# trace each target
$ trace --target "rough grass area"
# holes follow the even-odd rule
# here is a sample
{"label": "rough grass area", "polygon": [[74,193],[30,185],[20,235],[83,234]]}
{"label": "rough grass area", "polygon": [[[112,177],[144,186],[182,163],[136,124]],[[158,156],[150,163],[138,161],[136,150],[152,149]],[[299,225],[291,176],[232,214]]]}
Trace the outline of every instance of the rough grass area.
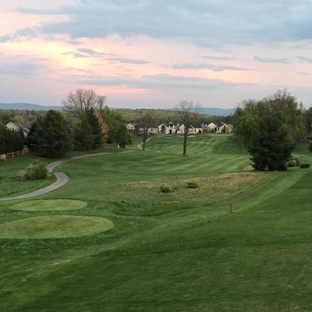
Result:
{"label": "rough grass area", "polygon": [[15,210],[34,211],[53,211],[72,210],[76,210],[85,208],[87,205],[87,203],[83,201],[75,200],[60,199],[57,199],[53,200],[34,200],[22,202],[13,205],[8,208]]}
{"label": "rough grass area", "polygon": [[32,217],[11,222],[0,225],[0,238],[13,239],[36,239],[59,238],[73,237],[91,235],[107,231],[113,228],[114,226],[113,222],[104,218],[92,217],[69,216],[64,215],[60,216],[52,216]]}
{"label": "rough grass area", "polygon": [[[269,179],[267,174],[250,172],[248,173],[227,173],[205,177],[187,178],[172,178],[169,183],[167,178],[162,178],[136,181],[127,183],[119,190],[119,200],[110,201],[110,204],[115,206],[113,211],[118,214],[126,215],[147,216],[157,215],[171,213],[176,211],[211,205],[216,202],[229,200],[234,196],[258,184],[261,184],[263,180]],[[196,183],[198,188],[188,188],[188,183]],[[167,187],[172,192],[162,192],[161,189]],[[151,197],[154,203],[149,203]]]}

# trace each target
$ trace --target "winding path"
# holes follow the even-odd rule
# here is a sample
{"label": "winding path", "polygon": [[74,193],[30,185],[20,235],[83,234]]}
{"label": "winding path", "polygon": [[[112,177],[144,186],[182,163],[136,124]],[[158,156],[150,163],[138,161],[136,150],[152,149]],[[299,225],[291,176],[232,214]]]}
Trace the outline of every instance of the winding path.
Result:
{"label": "winding path", "polygon": [[[108,154],[110,153],[104,152],[102,153],[92,154],[82,155],[64,159],[53,162],[47,165],[46,167],[48,171],[49,172],[54,174],[57,180],[55,182],[48,186],[44,188],[34,191],[30,193],[4,198],[0,198],[0,201],[4,201],[20,199],[25,199],[42,195],[52,191],[64,185],[69,182],[69,177],[64,173],[60,172],[54,173],[52,172],[54,168],[60,165],[74,160],[81,159],[89,157],[104,155]],[[132,152],[130,149],[129,151],[124,151],[119,153],[128,153]]]}

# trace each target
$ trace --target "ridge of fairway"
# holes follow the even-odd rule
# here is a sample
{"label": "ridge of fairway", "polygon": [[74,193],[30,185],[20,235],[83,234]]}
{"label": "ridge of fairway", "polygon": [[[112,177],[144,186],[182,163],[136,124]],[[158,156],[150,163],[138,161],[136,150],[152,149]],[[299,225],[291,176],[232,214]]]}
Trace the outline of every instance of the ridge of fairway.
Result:
{"label": "ridge of fairway", "polygon": [[[48,171],[49,172],[54,174],[56,178],[56,181],[50,185],[44,188],[25,194],[14,196],[2,198],[0,198],[0,201],[16,200],[21,199],[25,199],[42,195],[52,191],[61,187],[69,182],[69,177],[64,173],[60,172],[54,173],[52,172],[54,168],[60,165],[74,160],[81,159],[94,156],[97,156],[106,155],[110,153],[104,152],[102,153],[91,154],[76,156],[72,157],[55,161],[47,165],[46,167]],[[129,153],[133,151],[122,151],[124,152],[119,152],[122,153]]]}

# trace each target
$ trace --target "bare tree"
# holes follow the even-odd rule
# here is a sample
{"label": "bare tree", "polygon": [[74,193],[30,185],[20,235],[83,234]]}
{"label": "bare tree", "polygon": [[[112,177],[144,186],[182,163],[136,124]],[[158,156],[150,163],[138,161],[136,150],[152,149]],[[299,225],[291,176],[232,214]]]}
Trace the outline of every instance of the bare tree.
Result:
{"label": "bare tree", "polygon": [[194,123],[198,117],[198,113],[199,113],[201,107],[200,104],[193,104],[193,101],[189,101],[183,100],[179,102],[180,103],[176,106],[176,110],[179,115],[181,122],[184,126],[184,130],[183,137],[184,135],[183,146],[183,155],[186,155],[187,139],[190,127],[192,126],[192,123]]}
{"label": "bare tree", "polygon": [[150,133],[151,128],[155,126],[155,121],[156,121],[155,117],[152,113],[148,111],[149,112],[144,113],[144,115],[139,118],[136,122],[139,128],[139,134],[142,138],[142,147],[143,151],[145,150],[146,142],[151,135],[151,131]]}
{"label": "bare tree", "polygon": [[90,110],[92,109],[96,110],[97,109],[102,109],[103,104],[104,104],[106,99],[105,96],[100,96],[95,93],[92,89],[88,90],[79,88],[74,92],[76,93],[70,92],[67,96],[67,101],[63,101],[64,109],[76,117],[80,117],[82,116]]}

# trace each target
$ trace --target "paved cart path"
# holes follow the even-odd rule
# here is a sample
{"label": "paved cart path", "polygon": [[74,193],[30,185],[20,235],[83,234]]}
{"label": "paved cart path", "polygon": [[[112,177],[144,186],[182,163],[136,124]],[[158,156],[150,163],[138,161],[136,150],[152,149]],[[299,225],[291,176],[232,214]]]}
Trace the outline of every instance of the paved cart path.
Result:
{"label": "paved cart path", "polygon": [[[49,164],[46,167],[48,171],[54,174],[57,180],[55,182],[48,186],[44,188],[34,191],[30,193],[4,198],[0,198],[0,201],[3,201],[19,199],[25,199],[42,195],[52,191],[64,185],[69,182],[69,177],[64,173],[60,172],[54,173],[52,172],[54,168],[60,165],[74,160],[81,159],[89,157],[105,155],[110,154],[105,152],[103,153],[91,154],[72,157],[56,161]],[[130,150],[128,151],[120,152],[122,153],[129,153],[132,151]]]}

